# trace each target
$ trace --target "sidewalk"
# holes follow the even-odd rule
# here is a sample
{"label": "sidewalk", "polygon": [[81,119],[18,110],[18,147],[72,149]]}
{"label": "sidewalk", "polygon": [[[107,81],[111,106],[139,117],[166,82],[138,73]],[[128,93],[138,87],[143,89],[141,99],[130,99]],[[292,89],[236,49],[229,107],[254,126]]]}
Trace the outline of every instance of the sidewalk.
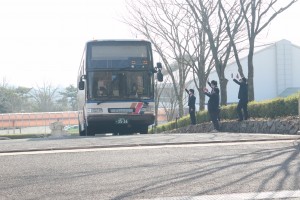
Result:
{"label": "sidewalk", "polygon": [[159,134],[137,135],[115,136],[107,136],[103,135],[99,136],[91,137],[67,136],[57,137],[22,139],[8,140],[0,140],[0,153],[9,152],[33,151],[50,150],[63,150],[72,149],[95,148],[121,147],[136,146],[145,146],[166,145],[193,144],[216,143],[256,141],[288,140],[300,140],[300,135],[290,135],[268,134],[258,134],[236,133],[189,133],[185,134]]}

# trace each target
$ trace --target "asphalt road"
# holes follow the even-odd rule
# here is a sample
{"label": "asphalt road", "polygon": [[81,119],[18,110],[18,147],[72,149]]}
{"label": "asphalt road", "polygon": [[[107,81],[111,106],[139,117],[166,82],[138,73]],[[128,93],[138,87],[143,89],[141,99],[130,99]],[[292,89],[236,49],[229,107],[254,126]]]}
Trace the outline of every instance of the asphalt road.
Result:
{"label": "asphalt road", "polygon": [[17,140],[0,140],[0,161],[1,165],[0,174],[0,199],[105,199],[223,199],[273,199],[289,199],[293,197],[300,200],[300,146],[299,136],[289,136],[279,135],[215,133],[216,134],[175,134],[153,135],[115,136],[78,138],[52,138]]}

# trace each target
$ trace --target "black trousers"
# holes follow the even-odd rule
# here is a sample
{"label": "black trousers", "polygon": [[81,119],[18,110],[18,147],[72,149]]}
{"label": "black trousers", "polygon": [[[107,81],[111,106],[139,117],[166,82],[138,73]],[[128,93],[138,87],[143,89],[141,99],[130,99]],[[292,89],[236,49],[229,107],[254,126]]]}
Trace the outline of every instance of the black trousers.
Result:
{"label": "black trousers", "polygon": [[[247,107],[248,101],[243,100],[239,100],[237,107],[236,111],[237,110],[239,120],[247,120],[248,118],[248,111]],[[242,111],[243,109],[243,113]]]}
{"label": "black trousers", "polygon": [[219,115],[220,111],[218,110],[209,110],[208,113],[209,111],[209,115],[215,129],[219,131],[220,130],[219,123]]}
{"label": "black trousers", "polygon": [[194,125],[196,124],[195,109],[189,108],[189,112],[190,116],[191,124]]}

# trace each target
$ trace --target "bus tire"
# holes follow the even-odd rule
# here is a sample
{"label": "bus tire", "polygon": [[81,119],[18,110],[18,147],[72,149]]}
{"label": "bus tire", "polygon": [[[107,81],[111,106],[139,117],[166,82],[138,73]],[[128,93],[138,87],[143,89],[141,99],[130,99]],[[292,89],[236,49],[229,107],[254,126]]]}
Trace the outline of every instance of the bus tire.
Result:
{"label": "bus tire", "polygon": [[148,134],[148,126],[143,126],[140,130],[140,134]]}
{"label": "bus tire", "polygon": [[81,131],[81,125],[79,123],[79,135],[82,136],[87,136],[85,134],[85,130]]}
{"label": "bus tire", "polygon": [[85,125],[85,132],[86,136],[95,136],[95,133],[93,129],[92,128]]}
{"label": "bus tire", "polygon": [[121,135],[127,135],[132,134],[131,130],[127,128],[123,128],[125,129],[119,131],[118,133]]}

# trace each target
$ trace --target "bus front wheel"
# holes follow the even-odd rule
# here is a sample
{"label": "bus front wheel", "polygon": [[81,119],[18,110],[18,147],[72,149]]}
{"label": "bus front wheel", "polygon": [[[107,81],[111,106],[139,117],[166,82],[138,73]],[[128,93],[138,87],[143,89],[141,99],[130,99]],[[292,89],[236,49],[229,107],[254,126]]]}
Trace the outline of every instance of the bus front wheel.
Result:
{"label": "bus front wheel", "polygon": [[85,124],[85,135],[88,136],[95,136],[95,130]]}
{"label": "bus front wheel", "polygon": [[79,124],[79,135],[82,136],[86,136],[85,130],[82,131],[81,128],[82,130],[80,123]]}
{"label": "bus front wheel", "polygon": [[140,134],[148,134],[148,126],[143,126],[140,130]]}

